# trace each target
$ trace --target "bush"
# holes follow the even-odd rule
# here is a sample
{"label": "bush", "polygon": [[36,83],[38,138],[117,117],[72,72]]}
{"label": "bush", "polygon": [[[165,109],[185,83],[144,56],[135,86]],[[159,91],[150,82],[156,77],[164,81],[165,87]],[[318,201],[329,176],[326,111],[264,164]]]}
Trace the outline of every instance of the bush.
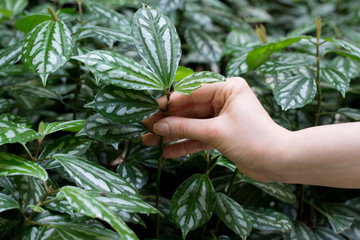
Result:
{"label": "bush", "polygon": [[163,144],[159,147],[147,147],[141,144],[141,135],[149,131],[141,121],[162,110],[166,118],[168,109],[160,109],[156,99],[166,95],[169,103],[173,91],[189,95],[202,84],[224,81],[225,77],[244,76],[272,118],[279,124],[290,130],[297,130],[312,126],[360,120],[360,112],[357,108],[360,85],[360,6],[356,2],[320,1],[309,0],[302,2],[288,0],[270,1],[197,1],[175,0],[147,1],[143,6],[136,0],[110,0],[100,4],[95,1],[67,0],[47,2],[30,2],[26,0],[1,0],[0,8],[0,143],[0,239],[265,239],[359,239],[360,220],[358,190],[338,189],[312,186],[257,182],[240,173],[232,162],[215,150],[203,152],[175,159],[161,158]]}

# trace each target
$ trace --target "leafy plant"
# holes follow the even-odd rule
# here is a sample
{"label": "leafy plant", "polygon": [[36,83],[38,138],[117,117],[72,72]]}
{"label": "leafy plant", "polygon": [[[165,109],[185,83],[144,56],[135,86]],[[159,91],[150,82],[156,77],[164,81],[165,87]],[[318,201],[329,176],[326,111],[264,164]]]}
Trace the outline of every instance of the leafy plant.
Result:
{"label": "leafy plant", "polygon": [[[288,129],[295,130],[314,125],[359,120],[360,114],[357,108],[360,68],[359,16],[355,13],[360,10],[357,4],[307,1],[303,3],[290,1],[273,2],[164,0],[147,2],[141,9],[138,1],[106,1],[99,5],[96,1],[66,0],[35,4],[26,0],[1,0],[0,6],[0,117],[0,239],[142,239],[154,237],[158,239],[307,239],[357,239],[360,218],[357,190],[344,190],[254,181],[238,171],[235,165],[215,150],[195,154],[177,159],[162,159],[163,138],[160,147],[146,147],[141,144],[141,135],[149,131],[141,121],[161,111],[167,118],[171,95],[175,92],[189,95],[203,84],[224,81],[226,76],[244,76],[275,121]],[[167,98],[166,108],[161,110],[156,99],[162,96]]]}

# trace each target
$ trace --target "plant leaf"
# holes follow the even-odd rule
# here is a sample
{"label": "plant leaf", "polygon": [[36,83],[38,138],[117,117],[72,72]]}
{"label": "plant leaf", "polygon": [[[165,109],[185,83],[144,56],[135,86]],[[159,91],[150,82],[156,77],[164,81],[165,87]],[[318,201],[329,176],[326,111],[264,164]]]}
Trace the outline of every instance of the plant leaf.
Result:
{"label": "plant leaf", "polygon": [[271,73],[271,74],[288,71],[298,67],[306,65],[305,63],[301,62],[290,62],[292,63],[287,62],[283,62],[275,60],[269,60],[268,62],[267,60],[264,64],[260,65],[259,70],[262,73]]}
{"label": "plant leaf", "polygon": [[259,188],[270,195],[284,202],[290,203],[294,203],[296,201],[296,197],[290,190],[286,184],[282,183],[274,182],[266,183],[258,182],[249,178],[245,176],[243,176],[242,181],[249,183]]}
{"label": "plant leaf", "polygon": [[220,219],[231,229],[238,235],[243,239],[246,239],[250,234],[252,228],[252,224],[250,219],[248,215],[244,209],[234,200],[222,193],[216,193],[216,205],[215,212]]}
{"label": "plant leaf", "polygon": [[86,39],[84,38],[94,37],[99,39],[106,43],[109,47],[110,48],[112,48],[114,43],[118,41],[128,43],[128,42],[132,43],[133,39],[129,32],[125,32],[117,29],[97,26],[91,26],[87,27],[83,27],[79,30],[80,32],[78,36],[77,40]]}
{"label": "plant leaf", "polygon": [[3,176],[8,176],[23,175],[32,176],[40,179],[41,180],[46,181],[48,177],[48,175],[46,171],[40,166],[28,160],[13,154],[7,153],[2,152],[1,154],[0,152],[0,177]]}
{"label": "plant leaf", "polygon": [[334,233],[331,229],[323,227],[316,227],[313,232],[314,232],[315,236],[316,236],[316,240],[345,240],[345,238],[338,234]]}
{"label": "plant leaf", "polygon": [[184,93],[182,94],[190,95],[192,92],[200,87],[202,83],[212,83],[221,81],[225,81],[225,77],[221,76],[220,74],[206,71],[202,72],[194,73],[188,76],[176,83],[175,87],[174,85],[174,90],[177,92]]}
{"label": "plant leaf", "polygon": [[70,215],[73,215],[73,211],[72,207],[71,207],[66,199],[60,198],[56,198],[56,201],[54,197],[48,197],[48,199],[47,200],[54,200],[44,205],[44,206],[46,209],[63,213],[66,213]]}
{"label": "plant leaf", "polygon": [[53,226],[56,230],[56,231],[63,239],[70,240],[121,240],[121,239],[118,234],[110,230],[102,228],[99,228],[95,226],[82,224],[70,223],[62,223],[58,224],[54,224]]}
{"label": "plant leaf", "polygon": [[322,68],[320,72],[321,77],[333,86],[340,92],[345,99],[345,94],[349,89],[350,83],[350,79],[347,77],[342,73],[333,69],[327,68]]}
{"label": "plant leaf", "polygon": [[33,29],[26,37],[24,41],[22,56],[23,63],[33,72],[39,74],[45,87],[49,74],[53,73],[67,62],[71,55],[74,44],[70,32],[64,23],[60,20],[58,21],[47,21],[43,22]]}
{"label": "plant leaf", "polygon": [[333,214],[335,215],[328,215],[328,220],[334,232],[339,234],[350,228],[355,218],[347,216],[337,215]]}
{"label": "plant leaf", "polygon": [[11,127],[9,128],[4,128],[0,129],[0,146],[1,144],[10,143],[18,143],[16,142],[23,143],[23,144],[27,142],[38,138],[42,135],[33,130],[28,128],[18,127]]}
{"label": "plant leaf", "polygon": [[[336,44],[339,45],[343,48],[349,52],[344,52],[346,55],[347,56],[353,59],[360,61],[360,49],[352,44],[343,40],[338,39],[332,40],[333,39],[329,39],[327,40],[332,41]],[[336,52],[342,54],[340,53],[342,52],[334,50],[336,51],[332,51],[332,52]]]}
{"label": "plant leaf", "polygon": [[45,192],[42,182],[40,180],[30,176],[24,176],[26,175],[22,176],[16,176],[15,178],[17,189],[18,192],[22,201],[22,206],[24,211],[29,205],[36,205],[41,199]]}
{"label": "plant leaf", "polygon": [[143,90],[150,90],[163,89],[162,84],[160,80],[150,71],[141,65],[131,59],[121,55],[114,52],[106,51],[92,51],[85,54],[86,55],[71,57],[84,63],[85,65],[95,76],[108,83],[114,85],[128,89]]}
{"label": "plant leaf", "polygon": [[48,15],[40,14],[37,14],[33,15],[29,15],[22,18],[17,21],[14,26],[16,29],[22,31],[26,34],[28,34],[33,29],[41,23],[45,21],[52,20],[52,17]]}
{"label": "plant leaf", "polygon": [[180,66],[179,66],[176,73],[174,80],[175,83],[178,82],[188,76],[194,73],[195,72],[191,69],[186,67]]}
{"label": "plant leaf", "polygon": [[132,185],[135,189],[140,189],[145,185],[148,180],[148,173],[146,169],[140,165],[135,163],[121,163],[123,164],[119,164],[118,169],[117,167],[116,171],[119,175],[121,177]]}
{"label": "plant leaf", "polygon": [[245,209],[252,222],[253,226],[253,228],[260,230],[271,230],[269,231],[277,230],[283,232],[288,232],[294,227],[292,221],[285,215],[272,209],[261,208],[257,208],[253,207],[254,208],[249,208]]}
{"label": "plant leaf", "polygon": [[303,75],[300,76],[295,76],[287,78],[280,82],[276,85],[273,92],[276,100],[283,110],[293,109],[302,107],[312,101],[316,94],[316,84],[314,79],[310,77]]}
{"label": "plant leaf", "polygon": [[248,66],[246,60],[246,54],[243,55],[239,57],[232,58],[228,64],[227,63],[227,67],[226,72],[228,77],[231,77],[243,75],[247,73],[248,71]]}
{"label": "plant leaf", "polygon": [[140,138],[141,135],[146,132],[145,127],[139,123],[131,124],[123,124],[112,121],[103,117],[99,114],[95,114],[87,119],[84,125],[83,130],[86,134],[86,135],[99,141],[111,144],[119,143],[122,139],[133,139]]}
{"label": "plant leaf", "polygon": [[[8,113],[3,113],[5,114],[0,114],[0,122],[5,124],[9,124],[7,127],[11,127],[15,126],[19,127],[30,128],[32,125],[32,123],[26,118],[21,117],[14,114]],[[0,128],[5,127],[6,127],[1,124],[0,123]]]}
{"label": "plant leaf", "polygon": [[135,45],[139,53],[143,59],[152,70],[161,80],[164,88],[169,89],[173,82],[181,56],[181,44],[175,27],[169,18],[168,18],[160,12],[145,6],[143,8],[138,10],[133,17],[132,30]]}
{"label": "plant leaf", "polygon": [[14,16],[23,11],[28,4],[29,3],[28,0],[3,0],[0,4],[0,8],[5,9],[11,12],[11,16]]}
{"label": "plant leaf", "polygon": [[312,240],[316,239],[316,237],[312,230],[303,223],[301,222],[294,222],[294,228],[288,233],[283,235],[283,239],[286,240]]}
{"label": "plant leaf", "polygon": [[71,120],[73,121],[58,122],[54,122],[46,125],[45,129],[43,133],[45,135],[46,135],[59,131],[64,131],[77,132],[81,130],[84,124],[85,120]]}
{"label": "plant leaf", "polygon": [[28,228],[24,233],[21,240],[60,240],[62,239],[59,235],[55,230],[56,229],[52,228],[44,226],[35,226]]}
{"label": "plant leaf", "polygon": [[358,121],[360,120],[360,111],[359,109],[349,108],[339,108],[337,112],[351,119]]}
{"label": "plant leaf", "polygon": [[10,65],[14,64],[20,60],[21,58],[21,54],[23,41],[19,41],[12,45],[7,47],[0,50],[0,70],[4,69]]}
{"label": "plant leaf", "polygon": [[145,91],[136,91],[108,85],[103,88],[99,92],[95,97],[94,101],[91,105],[95,107],[96,111],[106,118],[125,124],[135,122],[139,122],[149,117],[159,111],[159,107],[158,103],[150,94]]}
{"label": "plant leaf", "polygon": [[214,189],[211,182],[208,177],[209,176],[197,174],[191,177],[181,184],[176,190],[171,200],[171,205],[170,212],[173,219],[177,226],[182,230],[183,238],[184,239],[189,231],[195,229],[199,227],[209,220],[211,216],[214,209],[215,203],[215,194]]}
{"label": "plant leaf", "polygon": [[125,193],[135,195],[137,194],[136,190],[128,183],[121,178],[116,174],[105,168],[99,165],[74,156],[63,154],[58,154],[53,156],[53,157],[59,161],[66,171],[76,183],[84,188],[89,190],[96,189],[108,192],[119,193]]}
{"label": "plant leaf", "polygon": [[5,194],[1,193],[0,194],[0,212],[6,211],[12,209],[19,209],[20,207],[18,202],[9,196]]}

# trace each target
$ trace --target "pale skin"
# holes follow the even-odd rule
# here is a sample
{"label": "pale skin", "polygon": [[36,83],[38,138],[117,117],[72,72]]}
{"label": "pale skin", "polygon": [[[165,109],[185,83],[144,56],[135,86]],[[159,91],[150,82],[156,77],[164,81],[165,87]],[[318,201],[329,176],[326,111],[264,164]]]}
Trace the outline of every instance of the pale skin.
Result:
{"label": "pale skin", "polygon": [[[183,139],[183,141],[165,147],[162,154],[166,158],[174,158],[197,152],[214,148],[218,150],[235,164],[240,171],[249,177],[262,182],[275,182],[294,183],[346,188],[360,188],[360,123],[349,123],[319,126],[297,131],[290,131],[276,124],[270,117],[244,79],[240,78],[229,78],[224,82],[204,85],[189,96],[177,93],[172,94],[170,100],[169,116],[165,118],[159,113],[144,121],[148,128],[157,134],[150,133],[143,136],[143,141],[146,145],[153,146],[158,145],[162,135],[165,143]],[[165,108],[166,98],[159,98],[160,107]]]}

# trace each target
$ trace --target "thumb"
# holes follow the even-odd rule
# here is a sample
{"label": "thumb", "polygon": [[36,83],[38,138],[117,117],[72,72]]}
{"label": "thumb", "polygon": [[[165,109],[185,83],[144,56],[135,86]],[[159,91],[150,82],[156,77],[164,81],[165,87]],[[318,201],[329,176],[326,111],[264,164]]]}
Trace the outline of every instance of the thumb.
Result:
{"label": "thumb", "polygon": [[171,116],[158,121],[154,126],[154,132],[159,135],[166,137],[182,139],[184,138],[196,140],[204,142],[209,142],[211,134],[215,131],[211,126],[213,125],[211,119],[194,119],[190,118],[178,117]]}

